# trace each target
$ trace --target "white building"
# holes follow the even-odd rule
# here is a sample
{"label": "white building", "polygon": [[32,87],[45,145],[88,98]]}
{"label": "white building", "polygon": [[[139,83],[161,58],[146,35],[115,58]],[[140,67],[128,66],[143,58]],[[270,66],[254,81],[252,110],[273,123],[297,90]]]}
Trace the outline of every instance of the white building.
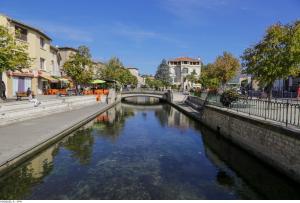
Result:
{"label": "white building", "polygon": [[185,86],[185,78],[186,76],[191,74],[194,72],[196,73],[196,77],[200,77],[201,72],[202,64],[200,59],[195,59],[187,57],[179,57],[181,58],[172,59],[168,61],[168,64],[170,68],[170,75],[172,79],[172,84],[175,85],[180,85]]}

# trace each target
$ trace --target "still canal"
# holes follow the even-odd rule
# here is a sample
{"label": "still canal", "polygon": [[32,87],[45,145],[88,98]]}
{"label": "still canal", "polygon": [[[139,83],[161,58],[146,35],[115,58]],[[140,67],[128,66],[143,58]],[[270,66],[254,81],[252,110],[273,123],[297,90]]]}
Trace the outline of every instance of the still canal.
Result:
{"label": "still canal", "polygon": [[169,105],[151,100],[150,104],[137,104],[132,101],[122,103],[105,112],[83,127],[42,152],[6,175],[0,178],[0,199],[300,199],[300,188],[298,184],[281,175],[240,149],[181,113]]}

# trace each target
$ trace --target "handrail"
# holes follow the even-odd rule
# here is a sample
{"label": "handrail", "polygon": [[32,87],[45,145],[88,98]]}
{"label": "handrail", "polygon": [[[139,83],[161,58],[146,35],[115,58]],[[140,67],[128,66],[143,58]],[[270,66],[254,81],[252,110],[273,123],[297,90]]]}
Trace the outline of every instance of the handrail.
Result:
{"label": "handrail", "polygon": [[[283,101],[273,100],[269,101],[269,100],[258,99],[244,98],[240,98],[235,102],[233,102],[230,106],[226,107],[222,105],[219,101],[214,100],[210,100],[207,96],[205,100],[203,98],[192,96],[189,100],[189,102],[193,102],[198,105],[203,102],[202,107],[205,103],[214,106],[216,106],[228,109],[251,116],[255,116],[267,120],[279,122],[287,127],[290,126],[300,128],[300,105],[298,102],[289,100]],[[199,100],[199,102],[196,101]]]}

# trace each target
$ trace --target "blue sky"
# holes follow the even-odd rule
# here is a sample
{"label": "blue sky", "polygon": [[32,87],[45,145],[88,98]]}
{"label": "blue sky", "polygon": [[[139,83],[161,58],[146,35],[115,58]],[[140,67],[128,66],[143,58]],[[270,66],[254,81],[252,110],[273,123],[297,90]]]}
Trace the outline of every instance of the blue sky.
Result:
{"label": "blue sky", "polygon": [[53,45],[78,47],[80,45],[86,45],[90,47],[94,59],[106,61],[113,56],[119,57],[126,66],[139,68],[141,73],[154,73],[158,65],[163,58],[172,58],[182,56],[199,57],[206,63],[211,62],[224,51],[228,51],[239,57],[245,48],[258,41],[262,36],[267,26],[277,22],[287,23],[300,18],[300,0],[87,0],[83,1],[67,0],[0,0],[0,12],[41,29],[53,38]]}

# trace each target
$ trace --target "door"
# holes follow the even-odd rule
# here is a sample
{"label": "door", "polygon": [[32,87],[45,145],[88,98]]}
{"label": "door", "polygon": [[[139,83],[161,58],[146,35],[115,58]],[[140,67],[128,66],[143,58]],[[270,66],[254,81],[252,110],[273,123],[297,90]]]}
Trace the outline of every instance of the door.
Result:
{"label": "door", "polygon": [[25,78],[23,77],[19,77],[18,84],[18,92],[25,92]]}

